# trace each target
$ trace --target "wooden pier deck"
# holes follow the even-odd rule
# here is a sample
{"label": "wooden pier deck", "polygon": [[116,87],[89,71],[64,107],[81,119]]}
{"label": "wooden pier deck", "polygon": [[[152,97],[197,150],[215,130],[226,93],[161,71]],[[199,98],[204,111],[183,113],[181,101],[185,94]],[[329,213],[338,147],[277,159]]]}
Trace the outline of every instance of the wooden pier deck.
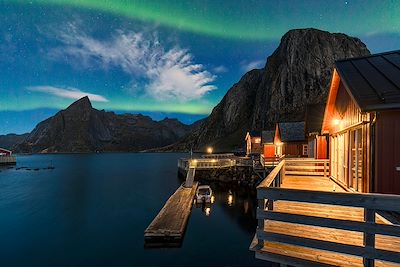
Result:
{"label": "wooden pier deck", "polygon": [[10,156],[0,156],[0,165],[15,165],[16,163],[16,157],[12,155]]}
{"label": "wooden pier deck", "polygon": [[180,186],[172,196],[167,201],[164,206],[157,215],[144,232],[145,244],[146,247],[176,247],[181,245],[189,218],[191,211],[196,190],[197,190],[198,182],[193,182],[193,187],[187,188]]}
{"label": "wooden pier deck", "polygon": [[[369,266],[400,266],[400,225],[389,221],[380,214],[380,210],[399,212],[400,196],[372,194],[364,194],[347,192],[323,173],[310,172],[310,168],[306,168],[306,175],[293,175],[291,170],[293,163],[286,164],[282,162],[279,167],[272,171],[258,189],[259,206],[257,211],[258,227],[255,237],[250,247],[256,254],[256,258],[262,259],[292,266],[352,266],[356,267]],[[321,166],[320,162],[316,161],[315,166]]]}

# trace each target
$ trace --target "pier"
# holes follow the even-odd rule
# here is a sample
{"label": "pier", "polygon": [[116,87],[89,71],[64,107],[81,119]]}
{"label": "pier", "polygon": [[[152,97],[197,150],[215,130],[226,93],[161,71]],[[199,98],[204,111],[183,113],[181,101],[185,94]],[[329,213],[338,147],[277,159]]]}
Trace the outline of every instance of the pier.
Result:
{"label": "pier", "polygon": [[16,163],[16,157],[12,155],[8,156],[0,156],[0,165],[15,165]]}
{"label": "pier", "polygon": [[180,186],[175,192],[167,201],[164,206],[157,215],[144,232],[145,244],[146,247],[178,247],[181,245],[192,208],[194,197],[198,186],[198,182],[193,182],[193,186],[189,187]]}

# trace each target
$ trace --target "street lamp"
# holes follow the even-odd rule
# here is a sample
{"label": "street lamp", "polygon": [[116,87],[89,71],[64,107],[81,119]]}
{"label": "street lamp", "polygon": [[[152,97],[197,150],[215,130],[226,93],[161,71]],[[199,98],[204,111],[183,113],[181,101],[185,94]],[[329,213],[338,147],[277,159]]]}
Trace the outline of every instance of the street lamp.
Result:
{"label": "street lamp", "polygon": [[213,148],[212,147],[208,147],[207,149],[207,153],[210,154],[214,153],[213,152]]}

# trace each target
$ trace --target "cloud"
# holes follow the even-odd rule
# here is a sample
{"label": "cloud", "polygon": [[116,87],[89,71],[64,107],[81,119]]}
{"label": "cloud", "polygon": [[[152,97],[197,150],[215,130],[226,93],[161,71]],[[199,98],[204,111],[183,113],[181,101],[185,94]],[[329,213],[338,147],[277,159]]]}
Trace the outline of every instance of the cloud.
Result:
{"label": "cloud", "polygon": [[265,63],[265,61],[263,60],[256,60],[254,61],[249,62],[245,61],[241,62],[241,67],[242,71],[247,72],[254,69],[259,69],[263,67]]}
{"label": "cloud", "polygon": [[63,88],[45,85],[43,86],[31,86],[26,88],[30,91],[44,93],[64,98],[72,99],[76,100],[81,98],[85,96],[88,96],[91,101],[98,102],[109,102],[109,100],[104,97],[100,95],[88,93],[72,87]]}
{"label": "cloud", "polygon": [[228,68],[222,65],[216,67],[214,67],[213,70],[215,73],[224,73],[228,72]]}
{"label": "cloud", "polygon": [[50,51],[50,56],[56,59],[65,59],[66,57],[73,62],[77,62],[83,66],[92,68],[97,67],[108,70],[111,66],[120,68],[132,78],[131,84],[134,85],[138,83],[144,84],[144,90],[146,94],[155,99],[160,100],[165,100],[176,99],[182,101],[187,101],[200,98],[210,91],[217,89],[217,87],[211,84],[215,80],[215,76],[205,69],[203,65],[195,63],[193,55],[186,49],[183,49],[176,46],[170,49],[165,49],[159,41],[156,33],[145,32],[132,32],[116,31],[113,37],[107,40],[98,40],[78,31],[71,23],[68,30],[58,33],[58,39],[63,43],[62,47],[58,47]]}

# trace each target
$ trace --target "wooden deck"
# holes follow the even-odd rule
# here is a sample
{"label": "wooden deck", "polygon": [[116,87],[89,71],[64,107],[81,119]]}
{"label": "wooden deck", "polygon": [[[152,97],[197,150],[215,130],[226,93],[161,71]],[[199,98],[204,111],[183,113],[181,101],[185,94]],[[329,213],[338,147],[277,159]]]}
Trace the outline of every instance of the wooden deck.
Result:
{"label": "wooden deck", "polygon": [[192,188],[179,187],[176,191],[167,201],[164,206],[157,215],[144,232],[145,244],[146,247],[173,247],[180,246],[183,239],[186,228],[192,208],[194,196],[199,182],[194,182]]}
{"label": "wooden deck", "polygon": [[0,156],[0,165],[15,165],[16,163],[16,157],[12,155],[10,156]]}
{"label": "wooden deck", "polygon": [[[294,266],[400,266],[400,225],[393,224],[376,212],[380,210],[400,211],[400,197],[379,195],[349,193],[325,175],[317,175],[313,172],[311,176],[286,174],[285,162],[280,167],[272,172],[261,185],[258,189],[259,206],[257,217],[259,221],[258,228],[250,249],[256,252],[256,258]],[[305,167],[307,173],[314,170]]]}

